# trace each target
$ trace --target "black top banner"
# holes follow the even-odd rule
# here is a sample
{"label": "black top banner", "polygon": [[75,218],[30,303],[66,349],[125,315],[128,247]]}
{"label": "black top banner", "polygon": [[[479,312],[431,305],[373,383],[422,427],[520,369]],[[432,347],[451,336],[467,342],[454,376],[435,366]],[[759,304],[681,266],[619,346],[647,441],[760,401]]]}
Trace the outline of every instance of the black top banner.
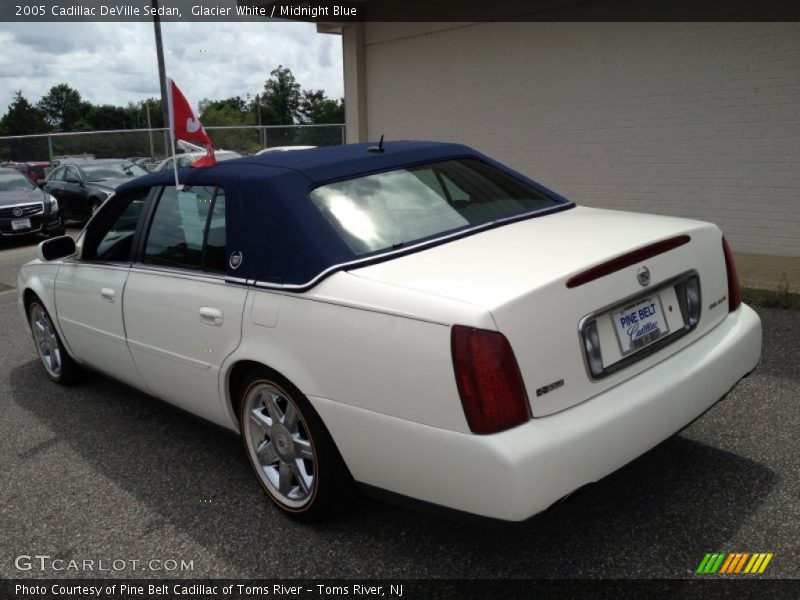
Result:
{"label": "black top banner", "polygon": [[647,22],[732,21],[800,21],[800,3],[795,0],[631,0],[351,0],[342,2],[323,0],[6,0],[0,4],[0,22],[117,22],[150,21],[156,16],[166,22],[220,22],[286,20],[336,24],[359,22],[458,22],[513,21],[590,22],[605,21]]}

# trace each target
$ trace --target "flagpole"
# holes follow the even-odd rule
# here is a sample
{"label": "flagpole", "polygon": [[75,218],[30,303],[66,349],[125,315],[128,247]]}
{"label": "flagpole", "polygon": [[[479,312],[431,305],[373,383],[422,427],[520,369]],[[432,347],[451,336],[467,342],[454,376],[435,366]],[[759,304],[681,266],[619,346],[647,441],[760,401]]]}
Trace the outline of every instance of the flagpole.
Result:
{"label": "flagpole", "polygon": [[173,96],[173,82],[169,77],[166,80],[167,93],[168,119],[169,130],[171,145],[173,165],[173,169],[175,176],[175,182],[176,190],[180,191],[183,186],[179,183],[178,166],[176,148],[174,121]]}

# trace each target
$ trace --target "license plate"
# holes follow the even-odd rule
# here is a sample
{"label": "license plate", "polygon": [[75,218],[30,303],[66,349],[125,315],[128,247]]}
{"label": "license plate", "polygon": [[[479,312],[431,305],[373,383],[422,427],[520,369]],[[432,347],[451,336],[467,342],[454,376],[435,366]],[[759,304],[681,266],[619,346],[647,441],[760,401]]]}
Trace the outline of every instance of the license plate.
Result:
{"label": "license plate", "polygon": [[15,219],[11,221],[11,227],[13,231],[17,231],[25,229],[31,229],[31,222],[29,218],[23,218],[21,219]]}
{"label": "license plate", "polygon": [[610,314],[623,356],[641,349],[649,345],[668,334],[669,330],[662,309],[660,297],[656,295],[638,300],[628,305],[619,311],[615,311]]}

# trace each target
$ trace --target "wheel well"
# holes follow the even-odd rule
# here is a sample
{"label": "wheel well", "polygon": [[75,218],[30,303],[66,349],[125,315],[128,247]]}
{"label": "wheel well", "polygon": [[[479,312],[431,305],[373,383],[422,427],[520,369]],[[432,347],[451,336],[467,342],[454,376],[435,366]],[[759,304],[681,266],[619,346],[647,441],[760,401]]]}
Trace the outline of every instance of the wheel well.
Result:
{"label": "wheel well", "polygon": [[26,289],[23,294],[23,300],[26,313],[27,315],[31,302],[34,300],[40,300],[38,296],[34,291],[30,289]]}
{"label": "wheel well", "polygon": [[261,363],[249,360],[244,360],[235,364],[232,368],[228,377],[228,385],[229,401],[238,421],[240,414],[240,408],[238,400],[238,393],[245,376],[252,368],[259,367],[263,367],[270,368]]}
{"label": "wheel well", "polygon": [[[229,401],[234,414],[238,422],[240,419],[240,408],[238,400],[238,393],[246,376],[253,368],[265,369],[275,375],[278,381],[283,380],[284,382],[297,389],[298,393],[303,393],[293,382],[279,372],[265,364],[257,361],[249,360],[243,360],[233,365],[229,373],[227,389],[229,394]],[[319,419],[322,426],[332,445],[342,461],[347,476],[352,482],[352,475],[349,470],[349,467],[342,456],[335,441],[328,430],[326,425],[312,405],[309,407]]]}

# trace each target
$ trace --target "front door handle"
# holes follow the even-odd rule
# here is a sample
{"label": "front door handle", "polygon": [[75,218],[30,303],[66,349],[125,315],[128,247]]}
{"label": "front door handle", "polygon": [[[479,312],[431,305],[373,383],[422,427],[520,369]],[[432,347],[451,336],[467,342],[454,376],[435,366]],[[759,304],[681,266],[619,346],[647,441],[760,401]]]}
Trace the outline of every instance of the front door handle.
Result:
{"label": "front door handle", "polygon": [[101,288],[101,295],[105,301],[112,303],[115,301],[115,290],[108,288]]}
{"label": "front door handle", "polygon": [[213,307],[200,307],[199,310],[200,320],[204,323],[215,326],[221,326],[223,323],[223,313],[220,309]]}

